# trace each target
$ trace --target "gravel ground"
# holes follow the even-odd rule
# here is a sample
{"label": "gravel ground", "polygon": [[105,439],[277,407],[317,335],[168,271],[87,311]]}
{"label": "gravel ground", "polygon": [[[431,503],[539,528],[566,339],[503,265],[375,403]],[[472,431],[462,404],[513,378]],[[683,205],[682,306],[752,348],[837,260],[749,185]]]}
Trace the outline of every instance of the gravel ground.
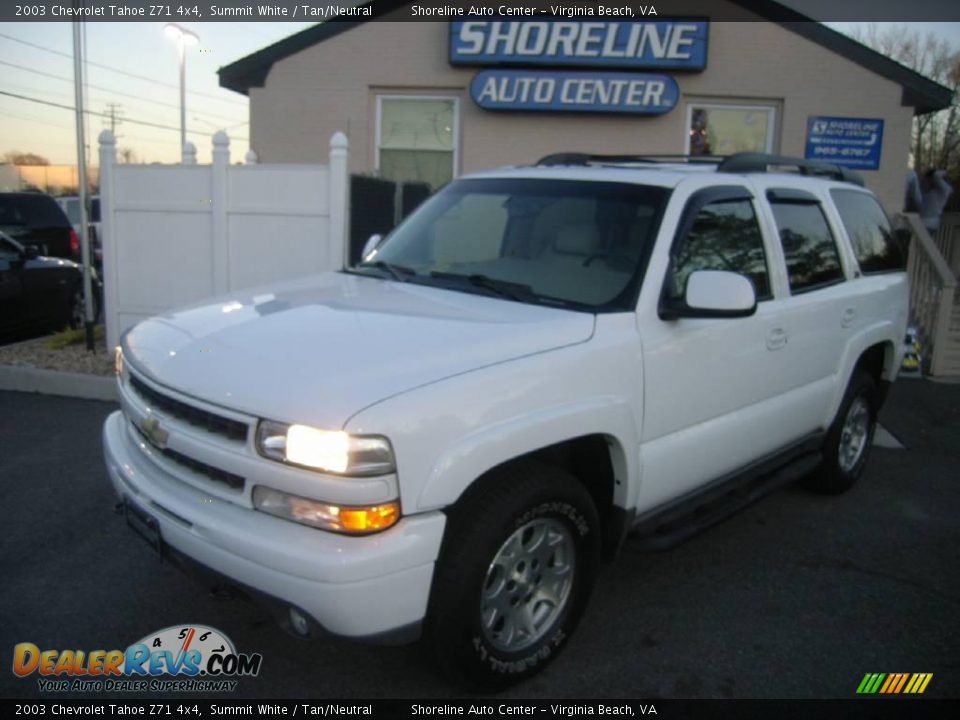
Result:
{"label": "gravel ground", "polygon": [[0,365],[19,366],[104,376],[113,375],[113,354],[108,352],[103,341],[98,342],[94,352],[87,351],[84,342],[59,349],[51,349],[46,347],[47,336],[22,342],[0,347]]}

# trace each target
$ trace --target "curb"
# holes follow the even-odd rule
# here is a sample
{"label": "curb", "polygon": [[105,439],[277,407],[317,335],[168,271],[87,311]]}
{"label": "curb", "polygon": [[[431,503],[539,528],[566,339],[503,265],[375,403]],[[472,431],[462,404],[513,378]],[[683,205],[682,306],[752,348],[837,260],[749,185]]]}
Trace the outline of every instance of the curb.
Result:
{"label": "curb", "polygon": [[16,366],[0,366],[0,390],[38,393],[113,402],[118,402],[115,378],[85,374]]}

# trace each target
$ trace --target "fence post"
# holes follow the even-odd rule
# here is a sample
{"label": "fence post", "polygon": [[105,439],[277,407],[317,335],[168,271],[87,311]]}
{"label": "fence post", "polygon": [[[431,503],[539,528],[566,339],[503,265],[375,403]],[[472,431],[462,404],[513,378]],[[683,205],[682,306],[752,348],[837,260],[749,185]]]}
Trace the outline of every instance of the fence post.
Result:
{"label": "fence post", "polygon": [[227,173],[230,159],[229,138],[225,131],[219,130],[213,137],[213,145],[211,175],[211,226],[212,280],[214,295],[229,292],[229,247],[227,233]]}
{"label": "fence post", "polygon": [[246,152],[244,163],[247,165],[255,165],[258,161],[258,157],[255,151],[251,148]]}
{"label": "fence post", "polygon": [[118,286],[119,279],[116,242],[114,165],[116,161],[116,139],[111,131],[104,129],[99,136],[99,177],[101,220],[100,229],[100,239],[102,251],[103,293],[102,312],[106,330],[107,349],[112,350],[119,343]]}
{"label": "fence post", "polygon": [[334,271],[343,268],[347,263],[349,204],[349,181],[348,140],[345,134],[338,131],[331,137],[329,159],[329,241],[328,270]]}
{"label": "fence post", "polygon": [[187,165],[193,165],[197,164],[197,153],[195,145],[191,142],[187,141],[182,148],[182,164]]}

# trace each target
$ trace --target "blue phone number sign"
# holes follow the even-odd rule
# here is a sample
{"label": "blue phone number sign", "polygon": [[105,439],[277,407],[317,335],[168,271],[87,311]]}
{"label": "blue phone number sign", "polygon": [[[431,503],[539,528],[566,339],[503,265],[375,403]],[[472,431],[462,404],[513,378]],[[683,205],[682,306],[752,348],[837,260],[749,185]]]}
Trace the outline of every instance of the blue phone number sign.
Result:
{"label": "blue phone number sign", "polygon": [[805,154],[806,159],[826,161],[837,165],[865,170],[879,170],[880,163],[884,121],[880,119],[852,118],[821,116],[812,116],[808,118]]}

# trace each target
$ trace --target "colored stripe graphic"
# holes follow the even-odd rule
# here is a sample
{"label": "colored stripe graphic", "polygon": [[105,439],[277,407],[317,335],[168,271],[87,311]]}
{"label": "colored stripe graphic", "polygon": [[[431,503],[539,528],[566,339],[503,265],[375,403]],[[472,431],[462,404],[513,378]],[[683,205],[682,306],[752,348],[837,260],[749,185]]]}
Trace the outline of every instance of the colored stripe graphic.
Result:
{"label": "colored stripe graphic", "polygon": [[892,685],[894,685],[900,680],[900,674],[895,673],[888,675],[886,680],[881,687],[879,691],[881,694],[885,694],[889,692]]}
{"label": "colored stripe graphic", "polygon": [[909,676],[909,673],[902,673],[900,679],[895,688],[892,689],[891,692],[896,693],[900,693],[903,687]]}
{"label": "colored stripe graphic", "polygon": [[923,694],[932,679],[933,673],[866,673],[862,679],[856,690],[856,694]]}

